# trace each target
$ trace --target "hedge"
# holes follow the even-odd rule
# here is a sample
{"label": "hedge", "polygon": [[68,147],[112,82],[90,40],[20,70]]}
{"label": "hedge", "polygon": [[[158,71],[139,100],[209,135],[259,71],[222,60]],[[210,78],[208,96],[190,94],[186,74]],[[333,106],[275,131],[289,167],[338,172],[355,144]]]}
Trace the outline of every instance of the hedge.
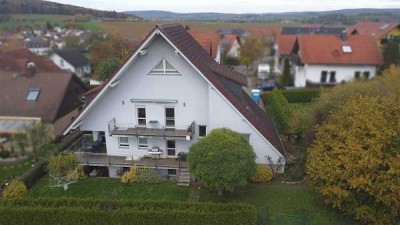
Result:
{"label": "hedge", "polygon": [[297,89],[287,90],[283,90],[282,93],[289,103],[305,103],[310,102],[315,99],[319,97],[320,95],[321,90],[316,88],[305,88],[303,89]]}
{"label": "hedge", "polygon": [[189,203],[190,202],[154,201],[125,201],[84,199],[68,198],[50,198],[34,199],[26,198],[24,199],[13,199],[0,201],[0,224],[30,224],[34,225],[38,224],[59,224],[66,225],[79,224],[83,225],[88,224],[159,224],[223,224],[235,225],[244,224],[256,224],[256,210],[254,206],[242,204]]}
{"label": "hedge", "polygon": [[28,189],[29,189],[39,180],[47,173],[46,170],[46,168],[48,161],[47,159],[42,159],[33,167],[31,168],[20,177],[19,180],[23,181]]}
{"label": "hedge", "polygon": [[289,104],[287,100],[284,96],[281,91],[277,90],[271,91],[273,92],[263,94],[262,97],[263,100],[267,111],[272,118],[279,132],[285,132],[285,131],[288,127],[288,123],[290,112],[290,108]]}

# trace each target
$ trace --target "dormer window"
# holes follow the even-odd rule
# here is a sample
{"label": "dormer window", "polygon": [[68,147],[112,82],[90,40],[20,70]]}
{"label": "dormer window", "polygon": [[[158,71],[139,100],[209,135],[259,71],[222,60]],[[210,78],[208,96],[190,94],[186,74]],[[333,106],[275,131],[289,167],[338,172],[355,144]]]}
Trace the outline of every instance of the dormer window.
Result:
{"label": "dormer window", "polygon": [[32,102],[36,102],[40,93],[40,89],[35,88],[31,88],[30,90],[29,88],[28,96],[27,94],[26,100]]}
{"label": "dormer window", "polygon": [[166,74],[175,75],[179,75],[179,73],[167,60],[163,58],[157,65],[157,66],[153,68],[149,74],[154,75],[161,75]]}

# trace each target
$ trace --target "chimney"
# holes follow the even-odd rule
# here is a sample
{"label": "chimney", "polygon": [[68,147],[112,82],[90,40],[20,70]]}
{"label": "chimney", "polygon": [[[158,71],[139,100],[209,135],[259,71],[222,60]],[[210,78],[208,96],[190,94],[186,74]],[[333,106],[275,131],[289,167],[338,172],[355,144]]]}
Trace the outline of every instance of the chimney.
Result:
{"label": "chimney", "polygon": [[341,40],[343,41],[347,41],[347,34],[346,30],[344,30],[342,31],[340,37],[341,35]]}
{"label": "chimney", "polygon": [[36,70],[36,66],[34,62],[27,60],[27,74],[30,78],[31,77],[35,74]]}

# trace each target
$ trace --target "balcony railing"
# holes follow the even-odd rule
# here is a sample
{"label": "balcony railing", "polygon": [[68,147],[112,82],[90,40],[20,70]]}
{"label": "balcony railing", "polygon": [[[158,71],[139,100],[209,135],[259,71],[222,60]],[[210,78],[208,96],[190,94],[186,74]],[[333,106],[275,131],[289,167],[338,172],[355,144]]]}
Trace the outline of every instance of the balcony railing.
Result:
{"label": "balcony railing", "polygon": [[115,135],[148,136],[159,137],[182,138],[189,140],[191,140],[194,134],[195,128],[195,122],[193,121],[190,125],[184,126],[180,126],[168,127],[161,125],[156,121],[150,121],[144,126],[133,123],[118,123],[114,117],[108,124],[109,134],[110,136]]}

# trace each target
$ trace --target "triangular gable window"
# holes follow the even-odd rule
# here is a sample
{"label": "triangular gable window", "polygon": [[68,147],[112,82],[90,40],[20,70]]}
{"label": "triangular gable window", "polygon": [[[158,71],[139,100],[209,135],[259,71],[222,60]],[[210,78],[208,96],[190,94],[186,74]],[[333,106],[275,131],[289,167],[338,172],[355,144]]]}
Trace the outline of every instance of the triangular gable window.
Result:
{"label": "triangular gable window", "polygon": [[179,72],[167,61],[163,58],[150,72],[149,74],[153,74],[157,75],[162,74],[179,74]]}

